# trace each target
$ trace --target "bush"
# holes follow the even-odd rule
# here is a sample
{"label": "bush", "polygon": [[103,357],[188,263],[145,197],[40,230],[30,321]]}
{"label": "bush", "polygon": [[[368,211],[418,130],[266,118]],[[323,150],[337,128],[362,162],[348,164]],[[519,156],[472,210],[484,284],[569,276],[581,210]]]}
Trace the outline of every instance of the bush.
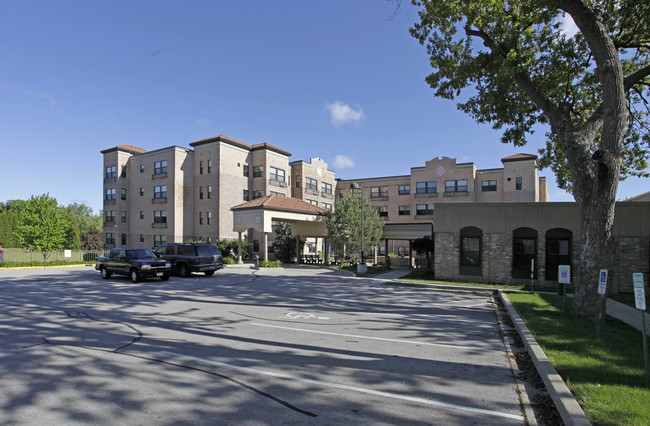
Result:
{"label": "bush", "polygon": [[279,260],[275,260],[273,261],[260,261],[260,267],[278,268],[283,266]]}
{"label": "bush", "polygon": [[236,263],[235,259],[229,256],[227,256],[222,258],[224,264],[234,264]]}

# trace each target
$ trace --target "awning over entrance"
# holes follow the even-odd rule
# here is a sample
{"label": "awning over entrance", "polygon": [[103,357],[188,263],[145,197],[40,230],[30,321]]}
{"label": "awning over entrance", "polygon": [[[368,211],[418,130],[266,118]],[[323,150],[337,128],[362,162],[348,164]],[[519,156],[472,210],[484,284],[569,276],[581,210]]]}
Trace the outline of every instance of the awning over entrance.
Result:
{"label": "awning over entrance", "polygon": [[382,239],[387,240],[415,240],[426,236],[433,237],[433,224],[429,223],[415,224],[405,223],[403,224],[385,224],[383,228],[383,234]]}

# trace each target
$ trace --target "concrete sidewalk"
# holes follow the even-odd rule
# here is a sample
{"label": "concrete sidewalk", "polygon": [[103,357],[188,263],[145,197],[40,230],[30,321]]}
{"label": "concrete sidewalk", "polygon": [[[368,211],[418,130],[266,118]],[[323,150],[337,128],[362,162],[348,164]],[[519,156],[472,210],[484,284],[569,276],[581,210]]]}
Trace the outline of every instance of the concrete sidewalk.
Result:
{"label": "concrete sidewalk", "polygon": [[[608,297],[606,304],[606,312],[607,314],[628,324],[638,330],[643,332],[642,321],[642,315],[641,311],[612,299]],[[646,328],[646,334],[650,337],[650,315],[646,312],[645,316]]]}

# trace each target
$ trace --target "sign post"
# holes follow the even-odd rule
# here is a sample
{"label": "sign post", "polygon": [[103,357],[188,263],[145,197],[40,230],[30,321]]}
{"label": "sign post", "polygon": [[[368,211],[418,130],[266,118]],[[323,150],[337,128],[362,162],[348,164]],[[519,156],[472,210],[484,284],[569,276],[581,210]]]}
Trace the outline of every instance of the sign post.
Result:
{"label": "sign post", "polygon": [[633,273],[633,282],[635,298],[635,308],[641,311],[641,316],[643,339],[643,343],[646,377],[646,386],[650,386],[650,372],[647,339],[645,316],[646,305],[644,283],[642,273]]}
{"label": "sign post", "polygon": [[531,259],[531,272],[530,276],[531,280],[531,292],[535,291],[534,290],[534,259]]}
{"label": "sign post", "polygon": [[566,291],[566,284],[570,284],[570,265],[558,265],[558,284],[563,286],[562,289],[563,298],[562,301],[562,310],[561,312],[563,316],[565,309]]}
{"label": "sign post", "polygon": [[608,273],[608,269],[601,269],[599,275],[599,279],[598,292],[600,300],[599,307],[596,332],[596,338],[599,339],[600,324],[603,316],[604,304],[605,297],[606,291],[606,286]]}

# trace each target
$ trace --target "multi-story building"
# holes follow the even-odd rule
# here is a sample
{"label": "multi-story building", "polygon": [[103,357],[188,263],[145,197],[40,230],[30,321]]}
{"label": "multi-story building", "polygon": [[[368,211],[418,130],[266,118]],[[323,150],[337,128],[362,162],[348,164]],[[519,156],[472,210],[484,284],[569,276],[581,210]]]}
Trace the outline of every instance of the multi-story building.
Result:
{"label": "multi-story building", "polygon": [[[293,197],[333,211],[335,200],[356,181],[381,217],[391,224],[433,223],[435,204],[443,202],[536,202],[549,200],[545,178],[537,175],[537,156],[520,154],[502,159],[504,168],[480,170],[472,163],[458,163],[452,158],[434,158],[422,167],[412,167],[410,175],[346,180],[338,180],[322,159],[313,157],[308,161],[289,161],[291,153],[267,143],[252,145],[222,135],[189,143],[191,148],[175,146],[149,151],[130,145],[121,145],[104,150],[104,235],[106,247],[155,247],[166,242],[181,242],[191,240],[212,241],[223,238],[234,238],[232,207],[254,199],[269,195]],[[246,237],[253,245],[253,251],[258,253],[268,249],[257,231],[251,229]],[[322,249],[322,241],[307,240],[307,251],[313,253]],[[407,251],[409,245],[399,244],[394,253]]]}

